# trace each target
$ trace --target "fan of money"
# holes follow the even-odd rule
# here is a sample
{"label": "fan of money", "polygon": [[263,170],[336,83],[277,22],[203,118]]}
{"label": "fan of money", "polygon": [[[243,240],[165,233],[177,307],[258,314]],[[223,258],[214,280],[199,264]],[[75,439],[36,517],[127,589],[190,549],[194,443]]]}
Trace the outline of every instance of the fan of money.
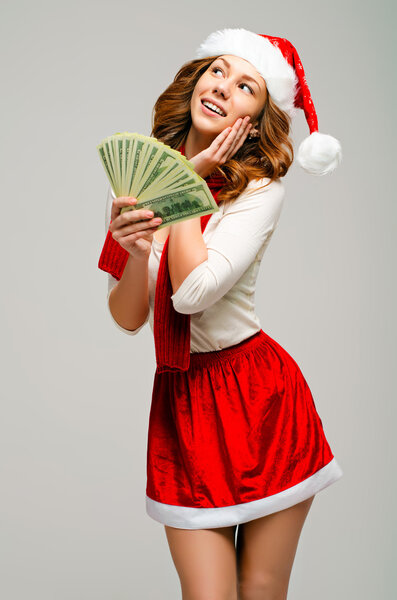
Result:
{"label": "fan of money", "polygon": [[126,210],[146,209],[152,210],[155,217],[162,217],[162,222],[158,228],[191,218],[217,212],[219,208],[205,180],[195,172],[193,164],[178,151],[152,137],[148,137],[138,133],[122,132],[106,137],[97,147],[104,168],[115,197],[130,196],[137,198],[137,203],[132,207],[122,207],[121,214]]}

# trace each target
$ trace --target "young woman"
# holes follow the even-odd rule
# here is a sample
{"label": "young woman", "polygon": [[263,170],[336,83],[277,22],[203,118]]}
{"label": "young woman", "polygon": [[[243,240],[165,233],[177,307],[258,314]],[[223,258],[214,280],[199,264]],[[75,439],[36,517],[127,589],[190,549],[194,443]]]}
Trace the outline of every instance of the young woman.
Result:
{"label": "young woman", "polygon": [[136,198],[108,196],[106,229],[127,257],[122,273],[113,271],[104,247],[99,266],[109,273],[108,307],[115,325],[127,334],[136,335],[148,321],[155,335],[157,368],[155,373],[148,432],[146,505],[149,516],[164,524],[171,555],[179,576],[184,600],[253,599],[260,598],[285,599],[300,533],[316,493],[338,480],[343,474],[329,446],[307,382],[292,356],[261,329],[254,303],[256,279],[263,254],[278,223],[284,199],[282,179],[293,161],[293,147],[289,136],[291,116],[303,107],[312,134],[299,147],[298,161],[309,173],[324,174],[333,170],[341,159],[340,143],[334,138],[318,132],[316,114],[297,52],[289,41],[234,28],[212,33],[198,49],[196,59],[185,64],[155,104],[152,136],[182,152],[208,184],[220,209],[207,218],[193,218],[159,229],[158,221],[141,208],[120,214],[121,207],[136,204]]}

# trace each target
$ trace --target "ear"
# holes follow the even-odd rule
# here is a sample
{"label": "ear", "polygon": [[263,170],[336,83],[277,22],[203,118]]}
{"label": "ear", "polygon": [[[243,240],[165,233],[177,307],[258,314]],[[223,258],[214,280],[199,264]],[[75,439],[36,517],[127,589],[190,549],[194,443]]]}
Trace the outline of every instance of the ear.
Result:
{"label": "ear", "polygon": [[259,137],[259,135],[260,135],[258,130],[254,128],[251,128],[248,134],[248,137],[251,138]]}

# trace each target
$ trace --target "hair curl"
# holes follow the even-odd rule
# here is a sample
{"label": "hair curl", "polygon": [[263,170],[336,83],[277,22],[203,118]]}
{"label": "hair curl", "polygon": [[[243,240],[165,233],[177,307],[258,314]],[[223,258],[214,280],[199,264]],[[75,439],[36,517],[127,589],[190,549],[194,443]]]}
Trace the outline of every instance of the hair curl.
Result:
{"label": "hair curl", "polygon": [[[291,122],[289,115],[278,107],[267,92],[265,103],[258,117],[258,137],[252,138],[247,137],[236,153],[225,163],[216,167],[214,173],[223,175],[227,182],[218,194],[218,203],[227,203],[232,201],[243,192],[251,179],[271,178],[267,185],[276,179],[285,176],[294,159],[293,144],[289,137]],[[152,110],[152,136],[177,150],[185,142],[192,123],[190,108],[192,94],[199,79],[217,57],[213,56],[202,59],[196,59],[184,64],[175,75],[174,80],[158,98]]]}

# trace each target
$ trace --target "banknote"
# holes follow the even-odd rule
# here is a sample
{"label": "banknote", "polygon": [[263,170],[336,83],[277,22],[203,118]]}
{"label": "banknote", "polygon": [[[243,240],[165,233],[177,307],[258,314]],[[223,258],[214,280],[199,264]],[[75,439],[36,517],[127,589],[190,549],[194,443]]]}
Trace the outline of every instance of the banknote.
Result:
{"label": "banknote", "polygon": [[115,196],[132,196],[138,198],[135,207],[124,207],[121,211],[145,208],[153,211],[154,215],[163,218],[159,228],[188,219],[217,212],[219,209],[205,180],[197,174],[192,163],[177,150],[154,138],[134,132],[119,132],[104,139],[97,147],[100,159]]}

